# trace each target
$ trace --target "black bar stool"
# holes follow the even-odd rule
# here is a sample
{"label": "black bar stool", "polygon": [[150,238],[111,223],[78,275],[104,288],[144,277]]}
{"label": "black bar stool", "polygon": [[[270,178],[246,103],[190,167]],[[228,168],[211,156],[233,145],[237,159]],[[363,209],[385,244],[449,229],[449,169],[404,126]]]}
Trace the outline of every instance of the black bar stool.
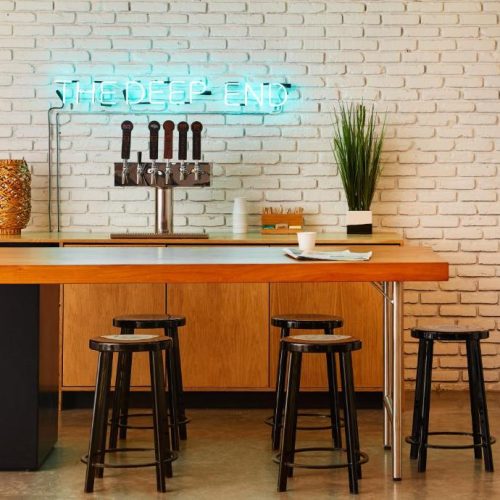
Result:
{"label": "black bar stool", "polygon": [[[343,324],[342,318],[336,316],[317,314],[297,314],[293,315],[282,315],[272,317],[271,324],[281,329],[280,336],[281,340],[289,336],[292,329],[323,330],[326,335],[333,335],[335,328],[341,328]],[[330,403],[330,414],[326,415],[318,413],[300,413],[299,416],[308,416],[329,417],[332,425],[314,426],[299,426],[298,430],[309,430],[332,429],[332,438],[336,447],[340,448],[342,446],[340,429],[341,425],[339,402],[336,363],[334,353],[326,353],[326,358]],[[272,426],[272,446],[274,450],[279,449],[280,432],[282,424],[285,395],[286,354],[284,344],[280,342],[279,357],[276,380],[275,403],[273,415],[267,419],[266,423]]]}
{"label": "black bar stool", "polygon": [[[113,326],[119,327],[123,335],[133,335],[136,329],[153,329],[160,328],[164,329],[165,335],[172,339],[172,355],[173,375],[169,382],[169,393],[174,392],[177,406],[177,412],[178,420],[174,426],[170,421],[170,427],[174,451],[179,449],[179,436],[181,440],[187,439],[187,433],[186,424],[190,421],[186,418],[185,411],[178,327],[186,325],[186,320],[184,316],[174,316],[166,314],[149,314],[139,315],[132,315],[118,316],[113,319]],[[119,433],[119,439],[126,439],[127,428],[143,429],[152,427],[140,425],[131,425],[128,421],[129,417],[146,416],[150,414],[140,413],[129,414],[130,376],[131,378],[132,356],[128,353],[119,354],[116,377],[116,386],[120,390],[115,390],[115,395],[119,394],[115,404],[111,424],[109,448],[116,447]]]}
{"label": "black bar stool", "polygon": [[[405,438],[407,442],[411,444],[410,459],[418,459],[418,471],[423,473],[426,469],[427,455],[427,448],[454,449],[462,449],[473,448],[475,459],[481,459],[483,453],[485,470],[492,473],[494,469],[491,446],[496,440],[490,434],[480,346],[480,340],[489,338],[489,331],[475,327],[467,327],[451,325],[440,325],[427,328],[412,328],[411,337],[419,339],[418,359],[412,430],[412,435]],[[466,345],[472,427],[472,433],[451,431],[443,432],[429,432],[429,420],[432,374],[432,362],[434,341],[465,341]],[[428,435],[464,435],[473,437],[473,445],[448,445],[428,444]]]}
{"label": "black bar stool", "polygon": [[[156,467],[157,491],[166,492],[165,477],[172,477],[172,467],[171,462],[178,457],[170,448],[170,441],[167,429],[167,413],[162,351],[166,351],[168,360],[172,351],[172,339],[162,336],[155,336],[146,340],[118,340],[102,337],[91,339],[89,343],[90,349],[98,351],[99,355],[92,421],[88,453],[82,460],[87,466],[85,484],[85,492],[89,493],[93,491],[95,477],[103,477],[103,469],[107,467],[116,468],[131,468],[152,466]],[[107,419],[113,356],[114,352],[131,354],[137,352],[149,352],[149,357],[152,394],[153,398],[153,421],[155,460],[151,462],[146,462],[130,464],[110,464],[105,462],[105,454],[123,451],[143,451],[148,449],[142,448],[106,448]],[[174,402],[169,398],[170,413],[175,416],[176,409]],[[170,378],[173,372],[171,363],[167,361],[167,374]]]}
{"label": "black bar stool", "polygon": [[[285,407],[285,418],[282,430],[281,449],[278,455],[279,461],[278,492],[286,491],[288,477],[292,477],[294,467],[302,468],[325,469],[347,467],[349,472],[349,487],[351,493],[358,493],[358,479],[361,479],[361,464],[368,462],[368,456],[360,450],[356,408],[354,397],[354,383],[352,365],[351,352],[361,349],[361,341],[345,336],[319,335],[299,335],[283,338],[281,342],[288,359],[286,402]],[[313,451],[341,451],[340,447],[322,447],[296,448],[297,412],[297,398],[299,393],[302,357],[302,353],[326,353],[331,354],[338,353],[339,357],[344,405],[345,436],[346,440],[347,463],[340,464],[312,465],[295,462],[295,454]]]}

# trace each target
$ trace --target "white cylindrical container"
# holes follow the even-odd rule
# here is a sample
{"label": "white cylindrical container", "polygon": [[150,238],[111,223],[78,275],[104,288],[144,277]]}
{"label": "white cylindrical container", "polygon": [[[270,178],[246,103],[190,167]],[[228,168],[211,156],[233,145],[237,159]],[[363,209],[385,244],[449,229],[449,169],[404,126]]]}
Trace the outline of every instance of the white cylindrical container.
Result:
{"label": "white cylindrical container", "polygon": [[246,198],[239,197],[234,199],[233,212],[233,234],[242,234],[248,232],[247,211]]}

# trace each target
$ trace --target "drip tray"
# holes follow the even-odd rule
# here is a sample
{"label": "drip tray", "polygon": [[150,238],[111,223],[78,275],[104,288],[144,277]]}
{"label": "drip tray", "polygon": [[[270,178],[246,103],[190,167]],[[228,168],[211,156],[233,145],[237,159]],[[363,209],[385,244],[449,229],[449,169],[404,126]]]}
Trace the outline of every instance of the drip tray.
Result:
{"label": "drip tray", "polygon": [[208,233],[148,233],[111,233],[110,235],[111,239],[208,239]]}

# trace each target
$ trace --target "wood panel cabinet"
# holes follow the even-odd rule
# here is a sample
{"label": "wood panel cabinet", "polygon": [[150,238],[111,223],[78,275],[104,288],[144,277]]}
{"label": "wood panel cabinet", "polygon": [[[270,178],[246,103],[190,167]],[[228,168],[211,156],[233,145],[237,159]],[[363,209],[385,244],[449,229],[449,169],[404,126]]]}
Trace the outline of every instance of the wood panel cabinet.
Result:
{"label": "wood panel cabinet", "polygon": [[[186,390],[266,390],[274,386],[279,340],[279,330],[270,326],[270,316],[294,312],[335,314],[344,317],[344,327],[337,331],[359,337],[363,342],[363,349],[353,354],[357,390],[379,390],[382,386],[382,340],[381,295],[368,283],[341,283],[265,284],[202,284],[168,285],[166,295],[164,285],[152,284],[63,285],[63,332],[62,345],[63,357],[62,390],[93,388],[95,382],[96,354],[87,347],[89,338],[106,333],[119,333],[111,324],[113,316],[122,314],[143,313],[163,313],[166,309],[173,314],[181,314],[187,316],[187,326],[180,328],[180,336],[184,383]],[[325,363],[323,356],[309,355],[304,357],[302,381],[302,388],[321,389],[326,385]],[[134,357],[132,384],[137,387],[149,386],[149,371],[146,356],[141,353]]]}
{"label": "wood panel cabinet", "polygon": [[[280,331],[270,326],[270,317],[276,314],[295,313],[322,313],[335,314],[343,317],[345,326],[338,331],[362,339],[363,349],[353,354],[357,390],[369,391],[381,390],[382,383],[382,297],[370,283],[266,283],[222,284],[179,284],[174,285],[150,284],[63,285],[62,289],[63,299],[62,364],[62,390],[89,390],[94,387],[97,354],[88,349],[88,339],[101,334],[118,332],[111,325],[113,315],[138,313],[169,313],[185,315],[188,324],[180,329],[181,350],[184,385],[187,390],[273,390],[275,378]],[[327,385],[324,356],[309,355],[304,357],[302,387],[310,389],[322,389]],[[146,356],[141,353],[135,357],[131,384],[137,387],[149,387],[149,371]],[[379,243],[374,234],[366,243],[387,244],[384,240]]]}
{"label": "wood panel cabinet", "polygon": [[[382,298],[378,291],[368,283],[313,283],[293,284],[271,284],[270,301],[271,316],[279,314],[300,313],[334,314],[344,318],[344,327],[336,331],[342,334],[347,334],[362,340],[363,345],[362,350],[353,353],[356,389],[367,391],[380,390],[382,386]],[[310,354],[304,356],[301,384],[302,388],[317,389],[327,387],[325,356]],[[274,383],[278,355],[279,339],[279,329],[271,326],[270,353],[271,376]],[[311,333],[297,330],[293,332]]]}
{"label": "wood panel cabinet", "polygon": [[[117,315],[140,313],[165,313],[165,286],[160,284],[102,284],[87,285],[63,285],[63,356],[62,389],[94,388],[97,358],[97,352],[89,350],[88,343],[89,339],[103,334],[119,333],[119,329],[112,327],[112,318]],[[147,353],[139,353],[134,356],[132,375],[132,385],[139,386],[150,386]],[[149,332],[162,333],[162,330],[150,330]]]}
{"label": "wood panel cabinet", "polygon": [[181,314],[187,317],[187,324],[180,332],[183,378],[185,389],[193,389],[210,390],[267,389],[269,385],[269,345],[268,341],[269,323],[269,284],[201,284],[167,285],[167,312],[174,314]]}

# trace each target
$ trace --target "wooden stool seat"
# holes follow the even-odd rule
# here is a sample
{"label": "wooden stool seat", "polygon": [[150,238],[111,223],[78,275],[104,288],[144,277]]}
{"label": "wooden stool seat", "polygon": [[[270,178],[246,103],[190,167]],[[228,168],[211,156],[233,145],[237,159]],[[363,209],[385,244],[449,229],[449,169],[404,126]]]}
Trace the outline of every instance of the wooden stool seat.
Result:
{"label": "wooden stool seat", "polygon": [[113,326],[121,328],[134,329],[146,329],[163,328],[184,326],[186,323],[186,318],[183,316],[177,316],[166,314],[135,314],[133,315],[129,315],[117,316],[113,318]]}
{"label": "wooden stool seat", "polygon": [[328,328],[333,329],[342,327],[343,323],[342,318],[333,315],[313,314],[291,314],[289,315],[284,315],[274,316],[271,320],[272,325],[280,328],[299,329],[323,329]]}
{"label": "wooden stool seat", "polygon": [[103,336],[88,340],[90,349],[100,352],[147,352],[159,350],[166,350],[172,346],[172,340],[170,337],[162,336],[156,336],[151,339],[132,340],[110,339]]}
{"label": "wooden stool seat", "polygon": [[323,353],[342,352],[353,351],[361,349],[362,342],[349,336],[339,335],[297,335],[284,338],[280,341],[287,345],[287,350],[292,352],[315,353]]}

